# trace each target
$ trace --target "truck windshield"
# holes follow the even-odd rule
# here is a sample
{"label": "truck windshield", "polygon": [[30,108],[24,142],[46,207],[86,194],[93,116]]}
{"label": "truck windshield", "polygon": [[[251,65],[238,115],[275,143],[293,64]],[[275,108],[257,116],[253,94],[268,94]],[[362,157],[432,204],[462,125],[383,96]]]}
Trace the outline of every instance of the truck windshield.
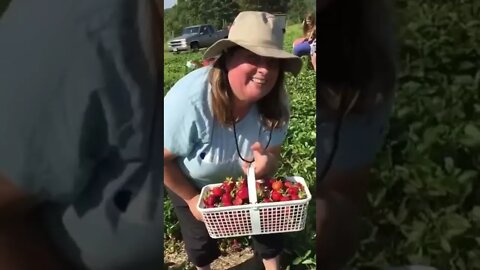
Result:
{"label": "truck windshield", "polygon": [[182,35],[191,34],[195,34],[199,32],[200,27],[186,27],[188,28],[184,28],[182,32]]}

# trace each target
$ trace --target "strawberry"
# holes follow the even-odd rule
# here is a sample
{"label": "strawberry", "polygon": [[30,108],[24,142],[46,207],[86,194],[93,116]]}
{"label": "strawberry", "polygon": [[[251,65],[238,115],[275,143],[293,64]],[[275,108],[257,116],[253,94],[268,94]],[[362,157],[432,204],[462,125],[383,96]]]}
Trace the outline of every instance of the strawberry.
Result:
{"label": "strawberry", "polygon": [[243,200],[241,198],[237,197],[233,200],[233,205],[241,205],[243,204]]}
{"label": "strawberry", "polygon": [[239,181],[239,187],[246,187],[248,186],[248,182],[247,179],[243,178]]}
{"label": "strawberry", "polygon": [[294,184],[294,188],[295,187],[299,190],[303,191],[304,189],[302,184],[298,182]]}
{"label": "strawberry", "polygon": [[290,187],[287,189],[287,193],[291,195],[295,195],[293,194],[297,195],[298,193],[298,189],[295,187]]}
{"label": "strawberry", "polygon": [[214,195],[212,194],[211,194],[207,197],[206,201],[206,205],[209,206],[214,206],[216,199]]}
{"label": "strawberry", "polygon": [[292,194],[291,197],[292,200],[298,200],[301,198],[296,194]]}
{"label": "strawberry", "polygon": [[222,205],[225,206],[231,206],[234,204],[230,201],[222,201]]}
{"label": "strawberry", "polygon": [[293,186],[293,183],[289,181],[285,181],[284,186],[288,188],[289,188]]}
{"label": "strawberry", "polygon": [[274,178],[269,179],[267,182],[266,181],[268,187],[271,188],[272,188],[273,183],[276,181]]}
{"label": "strawberry", "polygon": [[263,201],[265,203],[271,202],[273,201],[269,198],[264,198]]}
{"label": "strawberry", "polygon": [[228,193],[224,193],[221,198],[221,200],[224,205],[229,204],[231,205],[232,203],[232,198],[230,194]]}
{"label": "strawberry", "polygon": [[223,187],[218,186],[218,187],[213,188],[212,193],[214,196],[219,197],[223,195],[224,191],[222,188]]}
{"label": "strawberry", "polygon": [[290,197],[286,196],[282,196],[281,201],[290,201],[291,200]]}
{"label": "strawberry", "polygon": [[271,199],[274,201],[280,201],[282,198],[283,197],[282,194],[275,190],[273,192],[272,190]]}
{"label": "strawberry", "polygon": [[273,182],[272,185],[272,189],[278,191],[280,191],[282,189],[283,185],[282,181],[278,181],[280,180]]}
{"label": "strawberry", "polygon": [[248,198],[248,189],[245,185],[244,187],[240,187],[240,188],[237,193],[237,197],[238,197],[243,200]]}
{"label": "strawberry", "polygon": [[233,189],[235,187],[235,183],[231,180],[233,179],[229,177],[229,178],[226,179],[222,184],[222,186],[226,193],[230,193]]}

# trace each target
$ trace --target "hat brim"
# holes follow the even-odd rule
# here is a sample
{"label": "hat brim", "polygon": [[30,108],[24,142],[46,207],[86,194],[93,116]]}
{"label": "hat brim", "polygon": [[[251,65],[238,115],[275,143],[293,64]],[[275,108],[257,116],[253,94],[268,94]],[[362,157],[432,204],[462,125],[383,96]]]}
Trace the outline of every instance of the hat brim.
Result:
{"label": "hat brim", "polygon": [[239,41],[234,41],[227,39],[221,39],[209,47],[206,51],[204,55],[204,59],[212,58],[223,54],[225,50],[232,47],[239,46],[244,48],[258,55],[266,57],[276,58],[282,60],[282,66],[283,70],[291,73],[296,76],[301,70],[302,66],[302,62],[301,58],[297,56],[287,52],[273,47],[268,46],[258,46]]}

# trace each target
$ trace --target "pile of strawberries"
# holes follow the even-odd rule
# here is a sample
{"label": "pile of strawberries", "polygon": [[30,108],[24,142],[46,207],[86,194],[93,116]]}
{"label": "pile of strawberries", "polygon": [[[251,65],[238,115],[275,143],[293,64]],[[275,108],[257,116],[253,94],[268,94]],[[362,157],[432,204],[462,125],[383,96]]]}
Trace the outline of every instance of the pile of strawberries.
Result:
{"label": "pile of strawberries", "polygon": [[[239,178],[238,181],[234,181],[231,177],[227,177],[221,185],[207,191],[203,198],[203,202],[206,208],[240,205],[249,204],[248,185],[246,178]],[[303,186],[299,183],[289,181],[284,178],[273,178],[267,180],[259,181],[257,180],[256,184],[257,202],[262,203],[297,200],[306,198],[306,194]]]}

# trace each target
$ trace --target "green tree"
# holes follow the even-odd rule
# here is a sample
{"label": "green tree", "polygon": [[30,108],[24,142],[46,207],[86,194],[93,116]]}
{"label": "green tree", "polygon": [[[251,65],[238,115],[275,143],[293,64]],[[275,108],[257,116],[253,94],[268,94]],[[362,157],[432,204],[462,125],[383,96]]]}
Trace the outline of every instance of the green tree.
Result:
{"label": "green tree", "polygon": [[232,22],[233,20],[240,10],[240,6],[237,2],[229,0],[179,0],[175,6],[165,11],[164,27],[165,39],[168,39],[172,37],[172,30],[177,36],[185,26],[200,24],[212,24],[217,28],[221,28]]}
{"label": "green tree", "polygon": [[303,21],[304,17],[307,12],[311,12],[314,13],[316,9],[315,6],[315,2],[311,3],[313,2],[309,0],[290,0],[288,6],[288,10],[289,24],[295,24],[300,23]]}
{"label": "green tree", "polygon": [[239,4],[240,8],[242,11],[249,10],[255,10],[264,11],[272,13],[286,13],[288,10],[288,6],[289,0],[238,0],[237,3]]}

